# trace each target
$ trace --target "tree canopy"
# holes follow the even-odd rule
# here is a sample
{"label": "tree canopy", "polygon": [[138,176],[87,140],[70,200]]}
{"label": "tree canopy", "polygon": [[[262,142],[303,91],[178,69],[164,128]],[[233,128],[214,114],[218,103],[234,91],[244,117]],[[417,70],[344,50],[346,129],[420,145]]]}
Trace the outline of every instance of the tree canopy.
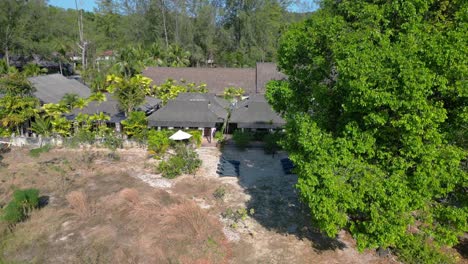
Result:
{"label": "tree canopy", "polygon": [[466,146],[468,115],[468,65],[468,2],[459,0],[449,1],[424,0],[420,1],[340,1],[322,0],[320,9],[306,21],[292,26],[281,38],[278,57],[280,69],[289,76],[288,81],[270,83],[266,94],[273,107],[282,113],[287,121],[287,136],[283,143],[297,167],[299,178],[298,187],[302,200],[309,206],[314,222],[330,236],[335,236],[341,228],[348,229],[357,240],[358,248],[392,247],[405,261],[422,263],[437,263],[449,261],[438,249],[442,246],[452,246],[458,243],[458,236],[467,231],[467,194],[468,180],[466,163],[460,163],[467,158]]}
{"label": "tree canopy", "polygon": [[[271,61],[275,59],[279,35],[283,30],[285,25],[304,17],[304,14],[289,13],[288,9],[295,1],[273,0],[221,0],[182,1],[168,0],[97,0],[97,7],[93,12],[71,9],[66,10],[48,5],[46,0],[31,1],[23,0],[2,0],[0,4],[0,54],[10,55],[28,55],[37,54],[60,62],[60,68],[71,54],[80,56],[82,49],[78,46],[86,44],[86,61],[91,62],[108,50],[118,51],[127,46],[142,46],[147,51],[155,43],[168,53],[168,66],[184,64],[195,66],[213,63],[224,66],[252,66],[258,61]],[[82,20],[82,34],[78,31],[78,20]]]}

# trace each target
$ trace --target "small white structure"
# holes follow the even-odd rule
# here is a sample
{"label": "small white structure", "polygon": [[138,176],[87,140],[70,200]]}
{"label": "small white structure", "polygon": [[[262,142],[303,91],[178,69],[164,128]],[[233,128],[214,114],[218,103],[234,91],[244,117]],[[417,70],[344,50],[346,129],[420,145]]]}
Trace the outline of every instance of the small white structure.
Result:
{"label": "small white structure", "polygon": [[176,133],[169,137],[172,140],[181,141],[179,140],[184,140],[188,139],[192,137],[192,135],[185,132],[181,130],[178,130]]}

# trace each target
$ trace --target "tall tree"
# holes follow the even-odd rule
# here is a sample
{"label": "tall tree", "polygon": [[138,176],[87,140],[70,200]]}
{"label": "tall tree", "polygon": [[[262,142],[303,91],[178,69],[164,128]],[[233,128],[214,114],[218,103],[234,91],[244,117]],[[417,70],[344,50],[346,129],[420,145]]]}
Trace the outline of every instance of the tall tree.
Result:
{"label": "tall tree", "polygon": [[19,1],[13,0],[5,0],[0,2],[0,25],[2,25],[0,28],[0,39],[1,47],[5,55],[6,62],[9,67],[10,65],[10,53],[12,49],[18,42],[25,27],[25,23],[24,14],[27,8],[28,1],[23,0]]}
{"label": "tall tree", "polygon": [[151,79],[138,75],[128,78],[124,78],[114,75],[109,75],[107,80],[110,84],[108,87],[108,91],[113,94],[118,101],[120,108],[124,111],[126,116],[133,112],[137,106],[141,105],[145,100],[145,96],[150,93],[150,87]]}
{"label": "tall tree", "polygon": [[283,113],[287,120],[287,135],[284,144],[296,166],[299,177],[298,188],[303,201],[309,206],[314,222],[330,236],[335,236],[341,228],[347,228],[357,240],[358,248],[393,247],[404,260],[417,263],[445,263],[451,261],[439,250],[441,246],[452,246],[458,243],[458,236],[467,231],[468,208],[467,189],[468,177],[466,165],[460,163],[468,154],[451,136],[456,129],[467,124],[467,99],[468,23],[467,19],[468,1],[341,1],[323,0],[321,9],[308,20],[292,27],[282,38],[278,58],[281,69],[289,76],[288,82],[274,82],[268,86],[268,98],[277,110]]}

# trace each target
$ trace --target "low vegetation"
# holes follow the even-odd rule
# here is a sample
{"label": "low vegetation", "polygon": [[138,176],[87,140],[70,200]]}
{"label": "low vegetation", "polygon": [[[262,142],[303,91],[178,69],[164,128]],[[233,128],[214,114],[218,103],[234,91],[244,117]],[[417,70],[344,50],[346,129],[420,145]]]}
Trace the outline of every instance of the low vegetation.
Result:
{"label": "low vegetation", "polygon": [[135,112],[131,112],[127,118],[121,122],[124,127],[124,133],[130,138],[137,141],[143,141],[147,138],[148,127],[145,113],[140,111],[133,111]]}
{"label": "low vegetation", "polygon": [[246,149],[249,144],[253,139],[253,134],[250,132],[243,132],[239,130],[236,130],[233,134],[232,138],[239,149],[242,150]]}
{"label": "low vegetation", "polygon": [[10,228],[16,224],[26,219],[30,215],[31,211],[39,206],[39,190],[35,189],[20,189],[13,192],[13,198],[6,206],[2,211],[1,218],[3,221],[7,222]]}
{"label": "low vegetation", "polygon": [[49,152],[52,147],[51,145],[44,145],[44,146],[37,148],[32,149],[29,151],[29,155],[32,157],[38,157],[43,153]]}
{"label": "low vegetation", "polygon": [[249,211],[245,208],[237,208],[237,209],[229,207],[221,214],[221,216],[229,221],[232,228],[236,228],[244,221],[250,216],[254,215],[255,211],[252,207]]}
{"label": "low vegetation", "polygon": [[[6,155],[7,169],[0,167],[0,204],[6,204],[0,211],[0,263],[21,263],[26,262],[51,263],[227,263],[232,257],[231,246],[224,236],[221,225],[216,215],[207,210],[203,209],[192,201],[192,197],[207,196],[206,192],[212,193],[211,184],[207,184],[202,188],[198,188],[199,182],[189,181],[191,187],[181,185],[177,195],[143,184],[137,179],[121,170],[127,168],[130,173],[138,173],[128,167],[142,166],[147,158],[143,151],[121,151],[124,158],[110,166],[108,156],[109,150],[97,150],[81,151],[62,149],[54,149],[34,159],[26,155],[27,149],[16,149]],[[40,189],[42,194],[48,197],[51,205],[37,210],[38,202],[38,191],[23,189],[12,191],[13,186],[30,186],[32,181]],[[13,227],[10,232],[7,226],[11,222]]]}
{"label": "low vegetation", "polygon": [[264,136],[263,140],[265,145],[264,146],[264,150],[266,154],[274,154],[281,149],[280,142],[280,141],[283,136],[281,133],[277,132],[273,133],[270,133]]}
{"label": "low vegetation", "polygon": [[224,99],[229,100],[227,101],[241,100],[242,96],[245,94],[245,90],[243,88],[237,87],[228,87],[224,89],[223,95]]}
{"label": "low vegetation", "polygon": [[213,193],[213,197],[219,200],[223,200],[225,198],[226,194],[226,192],[227,192],[225,187],[223,186],[221,186],[217,188]]}
{"label": "low vegetation", "polygon": [[158,166],[158,171],[166,178],[172,179],[183,174],[194,174],[199,167],[200,167],[202,163],[197,154],[193,149],[183,145],[178,145],[175,149],[175,155],[170,156],[167,161],[161,161]]}
{"label": "low vegetation", "polygon": [[172,131],[167,131],[163,130],[159,131],[155,130],[150,130],[148,133],[148,140],[147,138],[148,146],[148,150],[150,154],[159,156],[165,153],[170,146],[171,143],[169,137],[169,133]]}

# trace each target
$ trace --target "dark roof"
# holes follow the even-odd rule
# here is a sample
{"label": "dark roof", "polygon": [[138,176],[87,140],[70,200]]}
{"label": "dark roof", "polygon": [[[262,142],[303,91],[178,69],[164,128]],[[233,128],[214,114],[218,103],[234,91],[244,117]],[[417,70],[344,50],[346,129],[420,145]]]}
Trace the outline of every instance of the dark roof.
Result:
{"label": "dark roof", "polygon": [[[111,117],[110,123],[117,123],[121,121],[126,119],[125,115],[123,111],[119,109],[119,105],[117,100],[110,94],[106,93],[106,101],[101,102],[91,101],[87,106],[82,109],[74,109],[71,114],[66,115],[68,119],[74,119],[79,113],[91,115],[96,114],[103,113]],[[147,96],[144,104],[140,106],[138,110],[146,112],[150,110],[154,107],[161,102],[159,99]]]}
{"label": "dark roof", "polygon": [[238,103],[237,107],[233,110],[231,114],[230,123],[236,123],[238,128],[264,128],[269,129],[282,127],[286,123],[272,108],[265,99],[264,95],[259,94],[251,96],[247,99]]}
{"label": "dark roof", "polygon": [[209,92],[219,95],[223,94],[225,88],[233,86],[234,87],[240,87],[244,89],[248,95],[250,93],[255,93],[256,89],[256,85],[255,68],[181,68],[159,67],[150,67],[143,70],[143,75],[153,80],[153,83],[159,85],[167,81],[169,78],[177,81],[184,80],[188,82],[199,84],[205,83]]}
{"label": "dark roof", "polygon": [[288,77],[284,74],[278,71],[276,63],[257,63],[256,66],[256,86],[257,88],[256,93],[260,93],[262,94],[266,92],[266,85],[269,81],[274,80],[282,80]]}
{"label": "dark roof", "polygon": [[240,87],[244,89],[246,94],[265,93],[265,86],[268,81],[273,80],[280,80],[286,78],[286,76],[278,71],[275,63],[257,63],[256,68],[184,68],[162,67],[148,67],[143,71],[143,75],[153,80],[153,83],[159,85],[170,79],[178,81],[183,80],[192,83],[200,84],[205,83],[209,92],[218,95],[223,94],[225,88],[233,86],[234,87]]}
{"label": "dark roof", "polygon": [[227,118],[228,113],[224,106],[230,106],[226,101],[211,94],[189,93],[180,93],[176,99],[170,101],[163,107],[152,114],[148,118],[148,122],[150,126],[173,127],[214,127],[216,123],[222,123]]}
{"label": "dark roof", "polygon": [[175,100],[178,101],[204,102],[208,102],[210,110],[216,114],[219,118],[226,119],[228,114],[227,110],[230,106],[230,103],[226,100],[215,95],[216,94],[204,93],[180,93]]}
{"label": "dark roof", "polygon": [[79,97],[86,98],[90,96],[91,92],[89,88],[81,83],[77,81],[72,79],[68,79],[60,74],[53,74],[49,75],[46,75],[28,78],[28,79],[37,90],[33,93],[43,104],[48,103],[58,103],[62,99],[65,94],[77,94]]}

